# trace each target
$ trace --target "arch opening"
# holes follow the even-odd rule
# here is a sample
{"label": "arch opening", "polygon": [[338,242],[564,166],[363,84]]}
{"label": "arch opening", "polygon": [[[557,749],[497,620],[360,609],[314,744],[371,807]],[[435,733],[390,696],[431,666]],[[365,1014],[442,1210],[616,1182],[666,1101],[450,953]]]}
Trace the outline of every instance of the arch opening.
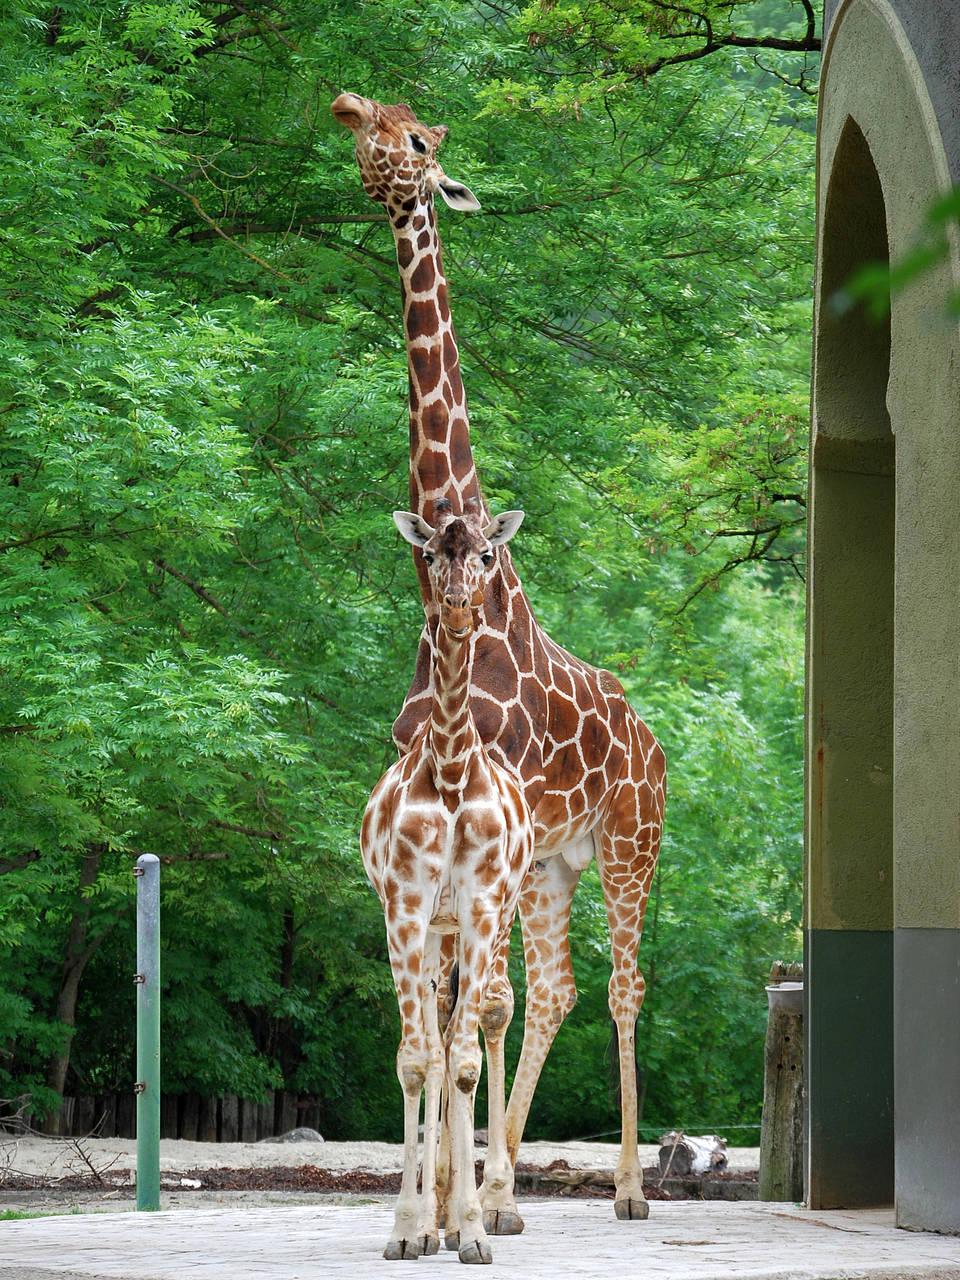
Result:
{"label": "arch opening", "polygon": [[893,748],[895,445],[887,403],[891,345],[890,322],[874,322],[862,307],[839,306],[845,284],[862,263],[889,261],[885,202],[880,178],[861,127],[849,116],[834,154],[823,212],[815,350],[813,458],[811,464],[808,732],[807,838],[808,1112],[807,1194],[811,1207],[851,1206],[893,1202]]}

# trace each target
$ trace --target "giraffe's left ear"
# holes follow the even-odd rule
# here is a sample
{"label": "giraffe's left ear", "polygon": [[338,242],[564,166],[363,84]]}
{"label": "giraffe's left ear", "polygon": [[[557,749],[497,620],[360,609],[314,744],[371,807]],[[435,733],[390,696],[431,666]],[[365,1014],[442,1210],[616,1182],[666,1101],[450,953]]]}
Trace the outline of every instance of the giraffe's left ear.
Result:
{"label": "giraffe's left ear", "polygon": [[447,205],[459,211],[472,211],[480,209],[480,202],[467,187],[444,176],[438,183],[441,196]]}
{"label": "giraffe's left ear", "polygon": [[493,546],[503,545],[510,540],[519,528],[524,518],[525,513],[520,509],[506,512],[494,517],[490,524],[484,529],[484,535]]}
{"label": "giraffe's left ear", "polygon": [[393,512],[393,519],[401,535],[412,545],[422,547],[434,535],[434,530],[417,514],[399,510]]}

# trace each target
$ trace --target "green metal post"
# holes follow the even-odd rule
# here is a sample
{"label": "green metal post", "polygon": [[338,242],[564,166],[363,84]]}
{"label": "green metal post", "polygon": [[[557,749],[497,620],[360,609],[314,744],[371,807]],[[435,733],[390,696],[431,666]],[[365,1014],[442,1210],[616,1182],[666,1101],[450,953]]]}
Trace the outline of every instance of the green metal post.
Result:
{"label": "green metal post", "polygon": [[155,1211],[160,1209],[159,1142],[160,1138],[160,987],[159,860],[154,854],[143,854],[138,858],[135,873],[137,877],[137,1082],[137,1210]]}

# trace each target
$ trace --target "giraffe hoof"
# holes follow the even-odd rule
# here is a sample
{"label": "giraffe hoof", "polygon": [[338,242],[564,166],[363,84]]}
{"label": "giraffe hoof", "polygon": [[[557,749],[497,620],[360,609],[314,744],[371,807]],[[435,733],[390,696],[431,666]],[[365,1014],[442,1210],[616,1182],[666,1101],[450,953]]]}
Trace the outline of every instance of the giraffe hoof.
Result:
{"label": "giraffe hoof", "polygon": [[617,1200],[614,1205],[616,1218],[621,1221],[646,1220],[649,1215],[649,1206],[646,1199],[626,1198],[621,1200]]}
{"label": "giraffe hoof", "polygon": [[465,1243],[459,1250],[459,1259],[461,1263],[472,1264],[492,1264],[492,1251],[488,1243],[480,1240]]}
{"label": "giraffe hoof", "polygon": [[419,1242],[415,1240],[401,1240],[390,1240],[383,1252],[383,1257],[387,1260],[416,1260],[420,1255],[421,1251]]}
{"label": "giraffe hoof", "polygon": [[514,1235],[522,1233],[524,1229],[524,1223],[518,1212],[510,1210],[503,1209],[499,1210],[485,1210],[483,1217],[484,1228],[487,1234],[499,1236]]}
{"label": "giraffe hoof", "polygon": [[421,1256],[432,1256],[438,1253],[440,1245],[439,1237],[435,1235],[424,1235],[419,1237],[418,1243]]}
{"label": "giraffe hoof", "polygon": [[453,1231],[446,1231],[444,1239],[445,1248],[449,1251],[459,1251],[460,1234],[458,1230]]}

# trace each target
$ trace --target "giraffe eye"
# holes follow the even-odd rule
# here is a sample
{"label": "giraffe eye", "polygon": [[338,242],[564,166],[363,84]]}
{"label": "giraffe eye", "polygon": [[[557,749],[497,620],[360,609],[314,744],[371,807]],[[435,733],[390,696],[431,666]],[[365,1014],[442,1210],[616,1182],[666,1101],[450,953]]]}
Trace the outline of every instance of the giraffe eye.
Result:
{"label": "giraffe eye", "polygon": [[481,555],[481,562],[486,568],[494,561],[494,556],[492,552],[486,552]]}
{"label": "giraffe eye", "polygon": [[434,555],[423,551],[423,559],[425,563],[428,567],[432,565],[435,559]]}
{"label": "giraffe eye", "polygon": [[427,146],[421,137],[416,134],[410,134],[410,141],[415,151],[422,155],[426,154],[427,150]]}

